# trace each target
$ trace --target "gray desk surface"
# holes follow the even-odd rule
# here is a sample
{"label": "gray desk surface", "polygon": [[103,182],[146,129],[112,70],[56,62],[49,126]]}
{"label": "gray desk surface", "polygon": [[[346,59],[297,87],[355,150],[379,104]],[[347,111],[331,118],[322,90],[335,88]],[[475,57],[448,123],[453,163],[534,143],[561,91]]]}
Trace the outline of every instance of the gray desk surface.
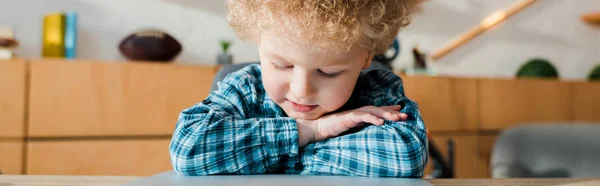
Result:
{"label": "gray desk surface", "polygon": [[[148,177],[134,176],[96,176],[74,175],[0,175],[0,186],[58,186],[56,185],[65,186],[121,186],[124,184],[130,184],[135,181],[143,179]],[[506,185],[517,186],[538,186],[542,185],[563,186],[595,186],[600,185],[600,179],[588,178],[542,178],[534,179],[530,178],[522,179],[488,179],[424,179],[428,182],[436,186],[502,186]]]}
{"label": "gray desk surface", "polygon": [[291,175],[261,175],[239,176],[196,176],[192,177],[180,176],[172,171],[162,173],[148,177],[129,183],[124,186],[162,186],[166,185],[175,186],[238,186],[287,186],[406,186],[432,186],[432,184],[422,179],[390,178],[375,178],[359,177],[337,176],[313,176]]}

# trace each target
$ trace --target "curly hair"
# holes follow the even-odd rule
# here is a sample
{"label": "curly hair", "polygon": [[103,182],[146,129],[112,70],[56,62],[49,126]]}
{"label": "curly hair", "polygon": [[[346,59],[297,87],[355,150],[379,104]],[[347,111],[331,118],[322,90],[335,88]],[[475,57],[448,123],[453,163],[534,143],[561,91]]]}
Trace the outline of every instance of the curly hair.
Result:
{"label": "curly hair", "polygon": [[312,51],[321,52],[331,52],[336,53],[347,52],[355,42],[372,54],[379,54],[384,53],[397,35],[400,29],[409,25],[412,13],[416,11],[417,7],[421,0],[226,0],[227,18],[231,27],[239,38],[243,40],[258,41],[261,34],[272,31],[283,35],[282,39],[286,40]]}

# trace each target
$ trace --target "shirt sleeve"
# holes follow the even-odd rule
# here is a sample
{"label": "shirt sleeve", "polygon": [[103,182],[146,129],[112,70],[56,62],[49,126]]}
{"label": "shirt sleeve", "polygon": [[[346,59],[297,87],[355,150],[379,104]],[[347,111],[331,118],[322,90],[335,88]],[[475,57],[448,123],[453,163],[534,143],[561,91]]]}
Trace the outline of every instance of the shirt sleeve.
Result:
{"label": "shirt sleeve", "polygon": [[386,121],[383,126],[368,125],[356,132],[312,144],[305,149],[310,149],[306,154],[312,154],[311,161],[307,161],[305,174],[328,175],[341,175],[387,177],[422,177],[428,158],[428,143],[424,124],[416,103],[405,97],[400,77],[389,77],[389,82],[384,79],[377,80],[383,83],[391,82],[382,91],[370,92],[371,94],[362,96],[363,99],[374,100],[374,106],[393,105],[399,104],[403,106],[400,112],[408,114],[408,119],[404,121]]}
{"label": "shirt sleeve", "polygon": [[252,82],[246,79],[240,79],[240,76],[228,76],[221,84],[219,90],[212,92],[206,100],[182,111],[179,117],[170,145],[170,154],[173,167],[176,173],[183,175],[247,174],[260,174],[276,171],[281,156],[296,156],[298,152],[298,133],[295,120],[289,117],[273,118],[249,118],[250,109],[256,106],[253,97]]}

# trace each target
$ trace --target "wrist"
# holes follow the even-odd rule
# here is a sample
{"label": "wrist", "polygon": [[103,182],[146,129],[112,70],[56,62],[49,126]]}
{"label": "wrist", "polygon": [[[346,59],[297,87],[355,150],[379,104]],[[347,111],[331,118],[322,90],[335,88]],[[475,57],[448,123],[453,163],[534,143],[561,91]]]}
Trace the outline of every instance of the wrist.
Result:
{"label": "wrist", "polygon": [[297,126],[298,130],[298,137],[299,141],[298,142],[299,147],[302,147],[306,145],[315,141],[316,128],[315,127],[314,121],[310,120],[296,119]]}

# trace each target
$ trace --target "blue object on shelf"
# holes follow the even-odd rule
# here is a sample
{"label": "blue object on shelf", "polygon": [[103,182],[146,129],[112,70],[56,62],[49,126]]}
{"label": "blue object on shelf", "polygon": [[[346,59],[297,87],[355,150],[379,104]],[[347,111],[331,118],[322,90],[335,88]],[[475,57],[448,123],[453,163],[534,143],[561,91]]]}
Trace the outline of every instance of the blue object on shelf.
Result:
{"label": "blue object on shelf", "polygon": [[[394,59],[399,56],[401,48],[401,46],[399,40],[396,38],[390,46],[389,45],[388,51],[383,54],[375,55],[373,59],[373,61],[377,61],[385,65],[386,67],[391,69],[392,67],[392,65],[391,64]],[[393,51],[393,55],[392,53],[390,57],[389,55],[389,51],[391,50]]]}
{"label": "blue object on shelf", "polygon": [[74,12],[67,12],[66,15],[65,36],[64,46],[65,48],[65,58],[70,59],[74,59],[76,58],[77,38],[77,14]]}

